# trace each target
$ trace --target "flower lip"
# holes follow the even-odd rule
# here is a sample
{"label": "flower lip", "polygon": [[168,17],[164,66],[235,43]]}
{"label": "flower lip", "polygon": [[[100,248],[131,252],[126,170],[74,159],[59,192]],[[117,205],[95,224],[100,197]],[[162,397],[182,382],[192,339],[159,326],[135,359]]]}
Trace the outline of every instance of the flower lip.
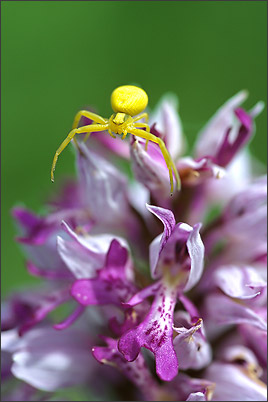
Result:
{"label": "flower lip", "polygon": [[138,327],[131,329],[121,336],[118,345],[120,351],[128,361],[134,361],[139,354],[141,346],[150,350],[154,353],[156,361],[156,371],[159,377],[165,381],[170,381],[177,375],[178,369],[178,360],[173,345],[173,329],[172,325],[173,321],[173,313],[176,302],[176,293],[175,289],[170,289],[166,284],[161,284],[161,285],[156,292],[154,301],[149,312],[142,323]]}

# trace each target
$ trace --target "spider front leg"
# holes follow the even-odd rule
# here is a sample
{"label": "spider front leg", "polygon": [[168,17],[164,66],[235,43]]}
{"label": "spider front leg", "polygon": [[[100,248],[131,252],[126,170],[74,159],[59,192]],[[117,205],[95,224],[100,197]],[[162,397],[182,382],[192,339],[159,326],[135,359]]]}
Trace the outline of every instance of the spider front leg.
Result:
{"label": "spider front leg", "polygon": [[[108,123],[108,119],[106,119],[92,112],[85,110],[80,110],[76,115],[73,122],[72,129],[76,129],[77,128],[80,121],[81,117],[85,117],[92,120],[96,123],[102,124],[106,124]],[[90,134],[91,133],[88,133],[83,140],[83,142],[86,142]],[[79,147],[77,143],[76,138],[74,138],[75,145],[76,145],[78,149]]]}
{"label": "spider front leg", "polygon": [[123,141],[125,139],[128,133],[128,131],[126,130],[122,132],[124,133],[123,134],[121,138]]}
{"label": "spider front leg", "polygon": [[115,139],[116,137],[112,132],[112,131],[109,127],[108,132],[111,137]]}
{"label": "spider front leg", "polygon": [[72,129],[73,129],[77,128],[80,121],[81,117],[85,117],[97,123],[102,124],[106,124],[108,123],[108,119],[106,119],[96,114],[86,110],[80,110],[76,115],[73,122]]}
{"label": "spider front leg", "polygon": [[[146,131],[150,133],[150,128],[148,124],[146,123],[136,123],[134,126],[137,128],[144,128],[142,127],[146,128]],[[148,144],[149,140],[147,139],[145,145],[145,149],[147,153],[148,148]],[[147,115],[146,112],[145,114]]]}
{"label": "spider front leg", "polygon": [[139,115],[134,118],[133,117],[133,122],[135,122],[142,119],[143,118],[145,118],[145,122],[148,123],[149,119],[149,117],[147,113],[141,113],[143,114]]}
{"label": "spider front leg", "polygon": [[173,192],[173,175],[172,170],[173,170],[177,183],[177,189],[180,190],[180,180],[178,172],[176,167],[165,145],[164,141],[160,138],[152,134],[134,127],[128,129],[128,132],[135,136],[146,139],[146,140],[151,141],[158,144],[159,146],[169,171],[169,175],[171,188],[171,195]]}
{"label": "spider front leg", "polygon": [[99,124],[95,124],[93,125],[89,125],[78,128],[73,129],[68,135],[66,139],[65,139],[57,150],[54,156],[51,171],[51,181],[54,182],[54,173],[58,157],[65,148],[74,137],[76,134],[96,132],[99,131],[103,131],[107,129],[108,128],[108,124],[103,125]]}

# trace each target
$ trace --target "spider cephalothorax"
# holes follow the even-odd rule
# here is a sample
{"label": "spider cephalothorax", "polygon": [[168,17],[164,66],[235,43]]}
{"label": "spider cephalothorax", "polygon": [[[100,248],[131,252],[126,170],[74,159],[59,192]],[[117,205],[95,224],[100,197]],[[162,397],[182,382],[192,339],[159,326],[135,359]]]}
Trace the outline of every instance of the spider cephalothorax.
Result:
{"label": "spider cephalothorax", "polygon": [[[75,134],[87,133],[84,139],[86,142],[91,132],[95,132],[108,130],[109,134],[115,139],[117,135],[121,135],[124,140],[128,133],[138,137],[146,139],[146,149],[149,140],[159,145],[169,171],[170,182],[171,186],[171,194],[173,191],[173,171],[176,178],[178,189],[180,185],[180,179],[175,165],[170,156],[162,139],[150,133],[150,128],[148,124],[148,113],[142,113],[148,104],[148,96],[144,90],[135,86],[121,86],[115,89],[111,96],[111,104],[114,114],[108,119],[102,117],[86,110],[82,110],[77,113],[74,120],[73,126],[71,131],[55,153],[51,170],[51,180],[54,181],[54,172],[57,160],[60,154],[73,138],[76,143]],[[82,116],[89,118],[95,123],[88,125],[77,128],[80,120]],[[147,123],[137,122],[144,118]]]}

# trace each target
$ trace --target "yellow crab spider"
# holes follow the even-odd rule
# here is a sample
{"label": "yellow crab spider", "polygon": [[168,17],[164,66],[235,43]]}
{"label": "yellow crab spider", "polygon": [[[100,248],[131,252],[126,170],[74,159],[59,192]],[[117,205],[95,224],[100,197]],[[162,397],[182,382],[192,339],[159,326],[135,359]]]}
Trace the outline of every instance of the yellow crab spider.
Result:
{"label": "yellow crab spider", "polygon": [[[148,113],[138,114],[144,111],[148,102],[148,97],[145,91],[138,87],[126,85],[118,87],[112,92],[111,99],[111,105],[114,112],[109,119],[104,118],[91,112],[84,110],[79,111],[76,115],[73,124],[72,129],[66,138],[57,150],[54,157],[51,170],[51,180],[54,181],[54,171],[58,157],[73,138],[77,146],[75,134],[87,133],[84,139],[85,142],[92,132],[108,130],[109,134],[114,138],[118,135],[122,135],[122,141],[129,133],[137,137],[146,139],[145,149],[147,150],[148,140],[158,144],[168,168],[171,188],[171,193],[173,193],[173,171],[177,182],[177,188],[180,189],[180,180],[178,172],[170,155],[162,139],[150,133],[150,128],[148,124]],[[93,124],[88,125],[77,128],[81,117],[86,117],[92,120]],[[146,123],[137,122],[144,118]],[[140,129],[145,127],[146,131]]]}

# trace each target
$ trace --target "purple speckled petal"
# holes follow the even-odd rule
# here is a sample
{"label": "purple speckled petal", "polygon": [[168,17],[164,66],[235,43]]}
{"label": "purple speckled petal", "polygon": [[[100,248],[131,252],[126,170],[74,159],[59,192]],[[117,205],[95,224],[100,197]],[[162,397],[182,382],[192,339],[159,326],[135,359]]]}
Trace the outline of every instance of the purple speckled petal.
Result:
{"label": "purple speckled petal", "polygon": [[210,294],[205,301],[205,307],[206,311],[205,315],[207,320],[211,322],[212,325],[219,324],[217,325],[236,324],[250,324],[264,331],[267,331],[267,325],[263,318],[254,310],[242,303],[240,299],[237,303],[237,301],[226,296],[222,294]]}
{"label": "purple speckled petal", "polygon": [[140,351],[140,347],[145,347],[154,353],[156,361],[156,371],[159,377],[165,381],[170,381],[175,377],[178,371],[178,361],[174,350],[172,338],[173,340],[173,313],[176,302],[176,288],[173,288],[163,283],[161,287],[157,290],[153,304],[148,314],[142,323],[137,327],[127,332],[120,338],[119,345],[119,350],[129,362],[136,359]]}
{"label": "purple speckled petal", "polygon": [[182,326],[179,328],[174,327],[174,329],[178,334],[173,341],[174,347],[180,364],[180,368],[185,370],[190,369],[201,369],[208,365],[211,361],[212,357],[212,352],[210,346],[206,340],[203,331],[203,323],[202,319],[198,319],[193,325],[188,314],[182,311],[175,312],[174,322],[178,325],[178,321]]}
{"label": "purple speckled petal", "polygon": [[153,378],[141,353],[134,362],[130,362],[126,361],[122,355],[118,350],[117,345],[117,340],[110,338],[102,337],[105,341],[108,346],[101,346],[103,347],[95,346],[92,350],[93,355],[97,361],[103,364],[111,365],[115,367],[121,371],[129,380],[133,382],[136,386],[142,393],[145,400],[155,400],[156,397],[159,391],[159,387],[157,383]]}

